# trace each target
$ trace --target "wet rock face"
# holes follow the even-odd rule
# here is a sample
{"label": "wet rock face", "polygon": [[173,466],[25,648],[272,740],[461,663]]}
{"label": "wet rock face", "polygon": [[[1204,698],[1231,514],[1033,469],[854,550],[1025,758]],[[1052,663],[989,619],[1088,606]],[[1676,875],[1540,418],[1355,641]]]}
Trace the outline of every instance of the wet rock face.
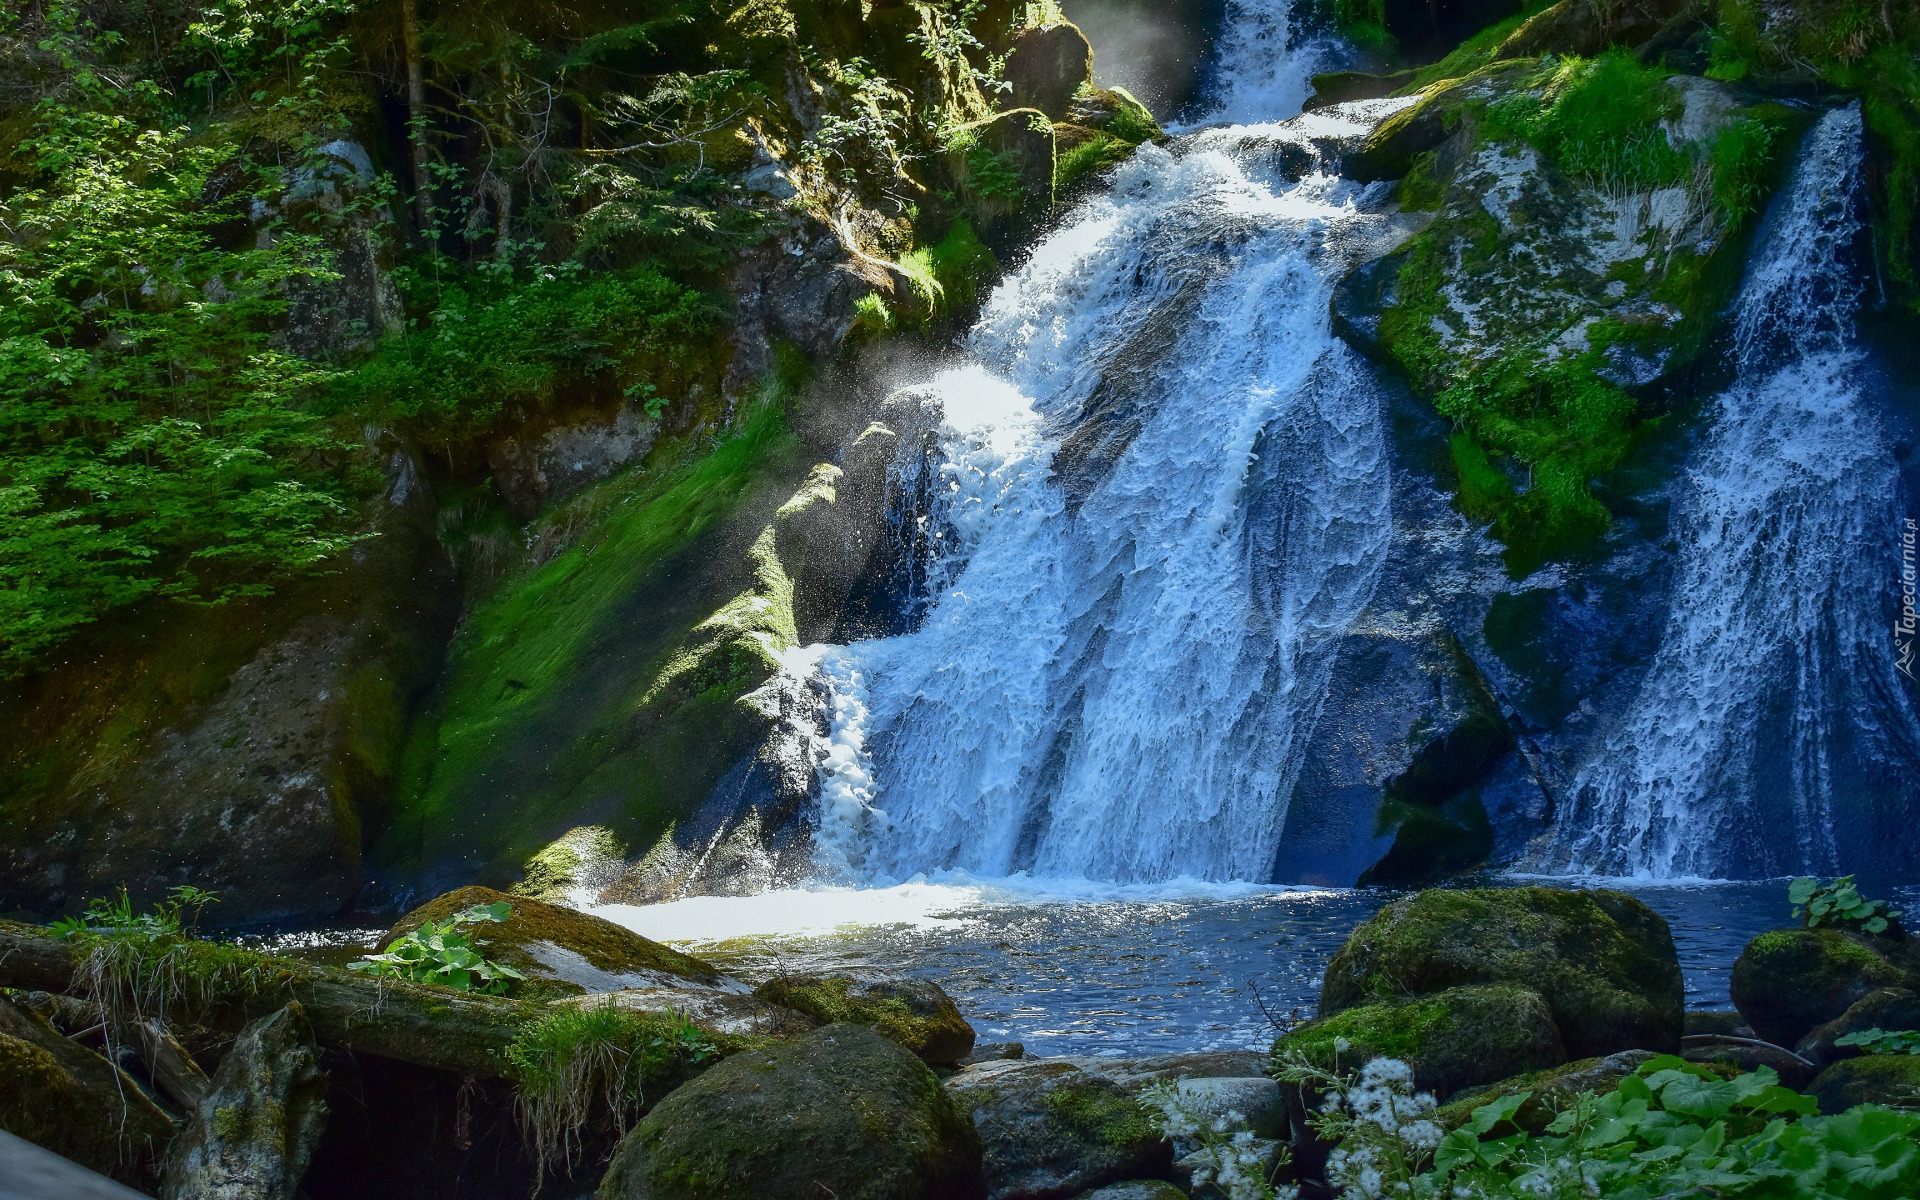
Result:
{"label": "wet rock face", "polygon": [[436,669],[457,601],[449,566],[432,532],[432,507],[412,457],[396,448],[387,455],[388,488],[375,507],[371,537],[352,548],[338,574],[288,586],[277,596],[210,609],[170,608],[102,635],[104,648],[46,672],[4,700],[0,752],[15,768],[0,771],[0,801],[12,833],[0,847],[0,905],[50,913],[127,886],[137,901],[186,882],[218,893],[217,917],[226,922],[338,912],[362,887],[361,856],[366,823],[377,818],[397,759],[409,707]]}
{"label": "wet rock face", "polygon": [[1037,109],[1056,121],[1064,116],[1075,93],[1092,80],[1093,50],[1078,27],[1068,22],[1051,26],[1024,30],[1016,36],[1006,62],[1006,76],[1012,87],[1012,107]]}
{"label": "wet rock face", "polygon": [[523,427],[487,445],[487,463],[501,496],[516,517],[529,520],[550,502],[563,498],[625,466],[643,459],[658,437],[661,423],[638,406],[627,402],[608,414],[586,414],[583,418],[543,429]]}
{"label": "wet rock face", "polygon": [[212,1087],[169,1152],[161,1200],[294,1200],[326,1122],[326,1077],[318,1066],[312,1031],[299,1003],[290,1003],[283,1009],[248,1026],[213,1077]]}
{"label": "wet rock face", "polygon": [[[1911,969],[1915,939],[1859,935],[1829,927],[1814,929],[1778,929],[1751,940],[1733,967],[1729,987],[1735,1005],[1760,1038],[1789,1048],[1833,1022],[1841,1021],[1852,1008],[1885,990],[1920,991],[1920,976]],[[1890,1010],[1898,997],[1881,995],[1859,1013],[1863,1017],[1885,1003]]]}
{"label": "wet rock face", "polygon": [[769,980],[754,991],[757,998],[802,1012],[823,1023],[848,1022],[869,1026],[905,1047],[930,1065],[951,1067],[972,1052],[976,1035],[949,996],[933,981],[907,976],[846,976],[786,975]]}
{"label": "wet rock face", "polygon": [[667,1095],[619,1146],[597,1195],[602,1200],[759,1200],[766,1197],[832,1194],[844,1200],[976,1200],[981,1197],[980,1144],[973,1129],[925,1064],[893,1042],[863,1027],[842,1024],[823,1027],[791,1043],[738,1053]]}
{"label": "wet rock face", "polygon": [[1390,905],[1354,932],[1328,965],[1319,1006],[1323,1018],[1376,1000],[1425,996],[1466,985],[1502,985],[1534,991],[1548,1007],[1569,1057],[1584,1057],[1631,1049],[1676,1052],[1684,1019],[1682,975],[1666,920],[1634,898],[1611,891],[1572,892],[1540,887],[1495,890],[1425,891]]}
{"label": "wet rock face", "polygon": [[321,281],[298,277],[285,285],[289,304],[282,338],[288,350],[305,358],[330,359],[370,346],[404,324],[403,304],[389,274],[396,251],[389,236],[394,216],[386,204],[368,204],[368,190],[376,184],[376,172],[365,146],[343,138],[319,146],[304,164],[286,173],[286,191],[273,206],[257,200],[252,215],[262,243],[274,236],[266,230],[269,222],[286,221],[299,230],[319,229],[337,278]]}
{"label": "wet rock face", "polygon": [[515,968],[528,978],[514,990],[525,995],[556,996],[634,988],[692,989],[744,995],[748,987],[703,961],[646,938],[608,920],[570,908],[471,885],[446,893],[407,913],[388,932],[379,946],[384,951],[394,940],[430,921],[440,921],[470,907],[506,901],[511,910],[505,923],[475,923],[461,928],[483,956]]}
{"label": "wet rock face", "polygon": [[67,1039],[37,1013],[0,996],[0,1129],[103,1174],[143,1190],[152,1188],[158,1177],[156,1162],[175,1132],[171,1120],[136,1084],[98,1054]]}

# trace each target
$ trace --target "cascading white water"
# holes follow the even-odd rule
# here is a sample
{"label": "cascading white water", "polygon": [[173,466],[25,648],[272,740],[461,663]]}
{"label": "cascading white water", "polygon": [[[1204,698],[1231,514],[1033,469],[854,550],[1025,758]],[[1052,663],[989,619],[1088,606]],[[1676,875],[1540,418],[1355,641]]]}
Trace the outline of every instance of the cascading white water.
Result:
{"label": "cascading white water", "polygon": [[1673,530],[1680,547],[1667,630],[1632,707],[1574,782],[1572,801],[1558,814],[1549,865],[1609,875],[1747,877],[1847,869],[1880,856],[1875,848],[1912,802],[1914,782],[1861,780],[1861,764],[1911,762],[1916,717],[1896,676],[1886,601],[1897,569],[1899,477],[1889,449],[1863,401],[1863,359],[1852,338],[1860,289],[1845,257],[1862,224],[1858,187],[1863,152],[1860,110],[1855,106],[1826,113],[1811,132],[1735,304],[1736,380],[1714,405],[1710,430],[1674,502]]}
{"label": "cascading white water", "polygon": [[1206,112],[1202,123],[1215,125],[1255,123],[1285,118],[1299,112],[1313,91],[1310,80],[1315,73],[1334,69],[1343,58],[1341,46],[1330,39],[1302,38],[1294,26],[1293,0],[1227,0],[1215,49],[1216,66],[1200,107]]}
{"label": "cascading white water", "polygon": [[1142,146],[1104,195],[1075,212],[990,299],[964,347],[968,361],[908,391],[938,422],[932,511],[920,515],[948,567],[928,572],[936,593],[917,631],[822,651],[817,670],[832,694],[818,843],[860,878],[899,878],[941,868],[1130,881],[1268,878],[1301,750],[1323,698],[1332,642],[1367,601],[1390,530],[1380,399],[1365,368],[1328,331],[1328,302],[1341,254],[1326,248],[1367,223],[1358,186],[1318,170],[1296,179],[1282,165],[1312,160],[1310,136],[1360,132],[1398,105],[1383,101],[1275,125],[1202,130],[1168,147]]}

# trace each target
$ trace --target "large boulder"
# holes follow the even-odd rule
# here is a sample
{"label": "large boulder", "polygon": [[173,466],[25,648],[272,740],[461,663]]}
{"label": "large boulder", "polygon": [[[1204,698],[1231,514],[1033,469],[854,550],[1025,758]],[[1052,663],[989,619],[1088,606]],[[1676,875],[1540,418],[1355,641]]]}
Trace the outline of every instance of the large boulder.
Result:
{"label": "large boulder", "polygon": [[972,216],[992,236],[1002,238],[1040,218],[1053,204],[1056,144],[1053,123],[1045,113],[1035,108],[1020,108],[956,128],[946,137],[947,165]]}
{"label": "large boulder", "polygon": [[771,1197],[837,1196],[842,1200],[972,1200],[982,1195],[979,1138],[927,1066],[895,1043],[861,1026],[835,1024],[814,1031],[794,1042],[736,1054],[669,1094],[620,1144],[597,1194],[600,1200],[759,1200]]}
{"label": "large boulder", "polygon": [[171,1121],[136,1084],[101,1056],[62,1036],[42,1015],[0,996],[0,1129],[125,1183],[149,1189],[157,1177],[154,1165],[174,1131]]}
{"label": "large boulder", "polygon": [[1871,1055],[1842,1060],[1825,1068],[1805,1090],[1815,1099],[1822,1114],[1836,1114],[1860,1104],[1876,1104],[1899,1109],[1920,1110],[1920,1056],[1899,1055]]}
{"label": "large boulder", "polygon": [[1415,1086],[1443,1099],[1458,1091],[1523,1073],[1558,1066],[1568,1057],[1551,1009],[1538,993],[1514,984],[1453,987],[1427,997],[1360,1005],[1308,1022],[1278,1039],[1273,1049],[1277,1060],[1297,1054],[1326,1069],[1347,1070],[1380,1056],[1402,1059],[1413,1068]]}
{"label": "large boulder", "polygon": [[1594,56],[1610,46],[1636,46],[1650,40],[1671,21],[1688,10],[1686,0],[1561,0],[1523,22],[1495,51],[1495,59],[1534,59],[1544,54]]}
{"label": "large boulder", "polygon": [[1793,1046],[1819,1026],[1840,1018],[1849,1008],[1880,988],[1911,988],[1916,983],[1903,961],[1912,938],[1882,938],[1825,927],[1815,929],[1793,928],[1768,931],[1750,941],[1734,965],[1729,984],[1733,1002],[1760,1038],[1784,1046]]}
{"label": "large boulder", "polygon": [[1006,76],[1011,85],[1013,106],[1037,109],[1056,120],[1062,117],[1076,94],[1092,80],[1093,50],[1079,27],[1065,22],[1050,26],[1025,29],[1016,37],[1006,59]]}
{"label": "large boulder", "polygon": [[1637,899],[1609,890],[1580,891],[1527,887],[1510,889],[1427,890],[1391,904],[1357,929],[1330,961],[1322,986],[1319,1011],[1324,1018],[1358,1006],[1440,993],[1450,988],[1491,984],[1531,990],[1547,1005],[1568,1057],[1581,1058],[1635,1048],[1677,1053],[1684,1017],[1682,977],[1671,933],[1665,919]]}
{"label": "large boulder", "polygon": [[827,976],[821,975],[790,975],[773,978],[754,991],[756,998],[803,1013],[823,1023],[846,1022],[869,1026],[907,1048],[930,1065],[951,1067],[971,1053],[976,1033],[944,990],[930,980],[896,975]]}
{"label": "large boulder", "polygon": [[309,1021],[299,1002],[290,1002],[282,1010],[250,1023],[221,1064],[187,1129],[169,1149],[162,1200],[296,1200],[305,1171],[325,1129],[327,1078],[318,1065],[318,1053]]}
{"label": "large boulder", "polygon": [[696,989],[744,994],[750,989],[705,962],[644,937],[610,921],[577,910],[529,898],[511,896],[488,888],[469,885],[444,894],[408,912],[387,933],[379,946],[384,951],[394,940],[430,921],[441,921],[467,908],[505,901],[511,907],[507,921],[463,927],[485,956],[520,971],[527,979],[514,990],[530,996],[557,996],[638,988]]}
{"label": "large boulder", "polygon": [[962,1112],[969,1114],[983,1144],[986,1182],[990,1200],[1029,1200],[1065,1196],[1113,1182],[1165,1174],[1172,1164],[1172,1150],[1135,1094],[1147,1080],[1131,1073],[1116,1078],[1100,1060],[1058,1058],[991,1062],[972,1066],[951,1076],[945,1083]]}

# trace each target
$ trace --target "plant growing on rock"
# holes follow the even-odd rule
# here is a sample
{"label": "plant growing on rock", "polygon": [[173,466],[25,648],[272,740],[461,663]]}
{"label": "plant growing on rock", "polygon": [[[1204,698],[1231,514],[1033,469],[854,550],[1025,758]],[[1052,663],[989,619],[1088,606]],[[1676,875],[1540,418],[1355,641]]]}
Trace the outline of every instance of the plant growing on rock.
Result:
{"label": "plant growing on rock", "polygon": [[1837,1037],[1833,1043],[1837,1046],[1858,1046],[1867,1055],[1920,1055],[1920,1031],[1911,1030],[1895,1031],[1885,1031],[1876,1027]]}
{"label": "plant growing on rock", "polygon": [[1443,1136],[1410,1091],[1403,1065],[1383,1067],[1378,1059],[1358,1074],[1337,1075],[1301,1061],[1283,1067],[1282,1077],[1331,1096],[1314,1123],[1323,1136],[1340,1143],[1328,1163],[1329,1180],[1349,1196],[1454,1198],[1723,1196],[1832,1197],[1847,1200],[1886,1200],[1913,1195],[1920,1178],[1920,1116],[1864,1104],[1839,1115],[1819,1117],[1813,1100],[1781,1085],[1771,1068],[1727,1078],[1714,1069],[1667,1055],[1646,1061],[1609,1094],[1579,1093],[1539,1136],[1517,1129],[1512,1118],[1533,1092],[1520,1091],[1476,1108],[1467,1123]]}
{"label": "plant growing on rock", "polygon": [[1882,900],[1866,900],[1858,892],[1852,875],[1845,875],[1824,886],[1817,878],[1805,877],[1794,880],[1789,889],[1789,899],[1794,905],[1793,916],[1802,920],[1806,928],[1817,928],[1823,924],[1853,928],[1869,934],[1883,933],[1902,915]]}
{"label": "plant growing on rock", "polygon": [[1266,1148],[1259,1146],[1242,1113],[1231,1111],[1208,1120],[1172,1082],[1160,1081],[1140,1091],[1138,1100],[1156,1114],[1154,1118],[1164,1137],[1176,1143],[1195,1143],[1213,1165],[1194,1174],[1195,1187],[1211,1185],[1232,1200],[1291,1200],[1299,1194],[1298,1186],[1276,1184],[1273,1177],[1290,1161],[1286,1147],[1281,1147],[1269,1166]]}
{"label": "plant growing on rock", "polygon": [[646,1084],[677,1082],[692,1070],[710,1063],[741,1046],[722,1047],[716,1038],[680,1014],[635,1012],[604,1002],[559,1007],[524,1027],[501,1054],[517,1087],[516,1107],[524,1135],[545,1169],[572,1168],[582,1156],[582,1135],[597,1114],[604,1114],[621,1136],[647,1107]]}
{"label": "plant growing on rock", "polygon": [[505,922],[512,908],[505,900],[489,904],[469,907],[442,921],[430,921],[396,939],[386,952],[364,956],[348,965],[351,970],[375,976],[390,976],[485,994],[500,994],[526,977],[514,968],[484,958],[458,930],[462,925]]}

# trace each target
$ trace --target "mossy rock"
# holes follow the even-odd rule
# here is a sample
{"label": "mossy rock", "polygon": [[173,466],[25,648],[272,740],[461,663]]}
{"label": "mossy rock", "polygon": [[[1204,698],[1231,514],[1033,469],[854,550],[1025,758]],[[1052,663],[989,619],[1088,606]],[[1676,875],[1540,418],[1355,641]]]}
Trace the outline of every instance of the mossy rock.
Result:
{"label": "mossy rock", "polygon": [[1091,83],[1094,53],[1084,34],[1073,24],[1065,22],[1049,26],[1024,30],[1016,36],[1006,59],[1005,74],[1011,85],[1013,108],[1035,108],[1056,119],[1062,117],[1075,94]]}
{"label": "mossy rock", "polygon": [[43,1017],[0,996],[0,1129],[132,1186],[152,1189],[158,1181],[157,1160],[175,1131],[172,1123],[137,1085],[99,1055],[62,1037]]}
{"label": "mossy rock", "polygon": [[1843,1060],[1826,1067],[1806,1089],[1815,1099],[1822,1114],[1836,1114],[1860,1104],[1876,1104],[1898,1109],[1920,1110],[1920,1056],[1903,1055],[1871,1055]]}
{"label": "mossy rock", "polygon": [[995,1198],[1067,1196],[1116,1181],[1165,1176],[1173,1161],[1171,1145],[1163,1139],[1151,1113],[1135,1097],[1140,1081],[1124,1082],[1101,1073],[1097,1064],[1056,1059],[998,1061],[976,1065],[953,1075],[945,1083],[963,1112],[969,1113],[983,1143],[986,1183]]}
{"label": "mossy rock", "polygon": [[[1827,927],[1816,929],[1787,928],[1765,932],[1748,943],[1733,968],[1729,985],[1733,1002],[1760,1038],[1784,1046],[1794,1046],[1816,1027],[1835,1020],[1875,989],[1912,987],[1914,979],[1874,943],[1884,940]],[[1884,939],[1894,949],[1895,939]]]}
{"label": "mossy rock", "polygon": [[746,991],[744,986],[705,962],[644,937],[603,918],[530,898],[513,897],[486,887],[470,886],[450,891],[407,913],[387,933],[379,946],[383,951],[397,938],[431,920],[442,920],[466,908],[503,901],[512,907],[506,922],[462,927],[484,956],[512,967],[528,977],[514,991],[529,998],[565,996],[630,988],[671,987]]}
{"label": "mossy rock", "polygon": [[1920,992],[1907,988],[1880,988],[1870,992],[1852,1005],[1839,1017],[1816,1027],[1801,1039],[1793,1049],[1801,1058],[1821,1066],[1860,1053],[1856,1047],[1837,1045],[1838,1038],[1871,1030],[1895,1031],[1920,1029]]}
{"label": "mossy rock", "polygon": [[600,1200],[764,1200],[771,1197],[837,1196],[842,1200],[972,1200],[982,1196],[980,1139],[927,1066],[898,1045],[862,1026],[839,1024],[818,1029],[792,1043],[738,1053],[670,1093],[619,1145],[597,1194]]}
{"label": "mossy rock", "polygon": [[1548,1005],[1569,1057],[1590,1057],[1633,1048],[1677,1053],[1684,1016],[1682,976],[1668,922],[1637,899],[1609,890],[1581,891],[1530,887],[1509,889],[1427,890],[1389,905],[1353,933],[1327,966],[1319,1010],[1326,1017],[1361,1005],[1395,1001],[1470,985],[1501,984],[1533,990]]}
{"label": "mossy rock", "polygon": [[1433,1118],[1448,1131],[1464,1125],[1476,1109],[1502,1097],[1522,1091],[1534,1093],[1515,1112],[1512,1120],[1515,1127],[1539,1135],[1578,1093],[1605,1095],[1617,1089],[1619,1081],[1656,1056],[1650,1051],[1634,1050],[1603,1057],[1588,1058],[1538,1071],[1522,1073],[1489,1085],[1467,1089],[1436,1110]]}
{"label": "mossy rock", "polygon": [[930,1065],[951,1067],[972,1051],[976,1033],[944,990],[929,980],[900,976],[836,976],[790,975],[771,979],[754,991],[759,999],[806,1014],[823,1023],[846,1022],[869,1026],[910,1050]]}
{"label": "mossy rock", "polygon": [[1323,1067],[1344,1071],[1377,1057],[1399,1058],[1413,1066],[1416,1086],[1444,1099],[1458,1090],[1563,1063],[1567,1058],[1552,1012],[1538,994],[1518,986],[1486,985],[1452,988],[1426,998],[1361,1005],[1313,1020],[1275,1041],[1275,1062],[1296,1053]]}

